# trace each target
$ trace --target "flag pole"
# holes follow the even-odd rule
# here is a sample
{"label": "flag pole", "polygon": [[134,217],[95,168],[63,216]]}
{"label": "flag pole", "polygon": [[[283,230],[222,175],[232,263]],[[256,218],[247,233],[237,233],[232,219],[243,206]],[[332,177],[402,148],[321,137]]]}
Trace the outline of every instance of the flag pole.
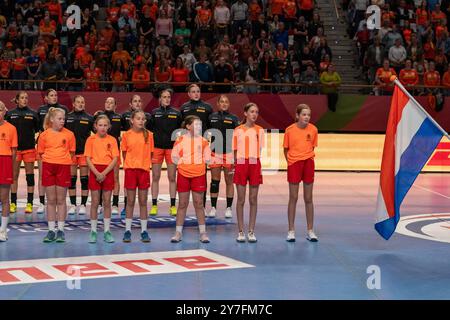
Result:
{"label": "flag pole", "polygon": [[407,90],[401,83],[398,79],[399,78],[395,78],[394,82],[403,92],[405,94],[420,108],[422,112],[424,112],[427,117],[443,134],[445,136],[450,140],[450,136],[431,116],[415,99]]}

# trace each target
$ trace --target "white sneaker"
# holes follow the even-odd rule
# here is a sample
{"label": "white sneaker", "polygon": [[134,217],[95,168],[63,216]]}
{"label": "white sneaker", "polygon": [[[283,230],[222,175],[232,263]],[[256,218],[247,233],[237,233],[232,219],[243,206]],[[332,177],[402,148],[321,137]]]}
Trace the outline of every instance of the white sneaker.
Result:
{"label": "white sneaker", "polygon": [[6,242],[8,239],[7,232],[5,231],[0,231],[0,242]]}
{"label": "white sneaker", "polygon": [[249,231],[248,234],[247,239],[248,237],[248,242],[252,243],[256,243],[257,241],[255,234],[253,231]]}
{"label": "white sneaker", "polygon": [[294,242],[296,241],[295,236],[295,231],[288,231],[287,237],[286,240],[288,242]]}
{"label": "white sneaker", "polygon": [[216,208],[212,207],[209,213],[208,217],[213,218],[215,218],[216,214]]}
{"label": "white sneaker", "polygon": [[308,240],[312,242],[318,242],[318,239],[316,235],[313,230],[308,230],[307,235],[307,240]]}
{"label": "white sneaker", "polygon": [[119,208],[117,206],[113,206],[112,209],[112,213],[111,211],[112,215],[118,215],[119,213]]}
{"label": "white sneaker", "polygon": [[75,205],[71,205],[68,211],[68,214],[71,215],[75,215],[77,210],[77,206]]}
{"label": "white sneaker", "polygon": [[36,212],[38,213],[36,214],[43,214],[45,211],[45,205],[41,203],[40,203]]}
{"label": "white sneaker", "polygon": [[83,215],[87,214],[86,213],[86,206],[84,205],[80,205],[78,212],[78,214]]}
{"label": "white sneaker", "polygon": [[228,219],[232,218],[232,211],[231,207],[227,207],[225,213],[225,218],[229,218]]}
{"label": "white sneaker", "polygon": [[236,240],[237,242],[242,243],[246,241],[246,238],[244,232],[239,232],[237,237]]}

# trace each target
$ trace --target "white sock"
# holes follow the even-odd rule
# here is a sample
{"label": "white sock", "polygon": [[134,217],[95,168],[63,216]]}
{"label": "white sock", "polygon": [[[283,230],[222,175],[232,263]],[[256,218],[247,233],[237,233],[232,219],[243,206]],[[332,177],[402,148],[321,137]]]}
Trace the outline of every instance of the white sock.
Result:
{"label": "white sock", "polygon": [[58,221],[58,230],[60,231],[64,231],[64,229],[65,221]]}
{"label": "white sock", "polygon": [[149,220],[142,220],[141,218],[141,233],[147,230],[147,221]]}
{"label": "white sock", "polygon": [[104,218],[104,232],[110,231],[110,225],[111,219],[109,218]]}
{"label": "white sock", "polygon": [[1,224],[0,231],[5,232],[6,232],[8,223],[8,217],[4,217],[2,216],[1,220]]}
{"label": "white sock", "polygon": [[91,231],[96,232],[97,230],[97,226],[98,220],[92,220],[90,221],[91,225]]}
{"label": "white sock", "polygon": [[55,229],[55,221],[48,221],[48,227],[49,231],[54,231]]}
{"label": "white sock", "polygon": [[197,226],[199,227],[199,232],[201,233],[205,233],[206,231],[206,225],[205,224]]}
{"label": "white sock", "polygon": [[183,226],[176,226],[176,232],[182,233],[183,229]]}
{"label": "white sock", "polygon": [[132,219],[125,219],[126,229],[126,231],[130,231],[131,233],[131,229]]}

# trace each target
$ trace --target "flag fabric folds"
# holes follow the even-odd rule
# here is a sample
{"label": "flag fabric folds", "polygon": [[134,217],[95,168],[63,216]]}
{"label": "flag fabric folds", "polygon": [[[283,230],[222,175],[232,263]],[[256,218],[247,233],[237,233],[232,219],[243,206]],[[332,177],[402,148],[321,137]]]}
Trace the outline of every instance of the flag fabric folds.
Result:
{"label": "flag fabric folds", "polygon": [[407,193],[422,169],[444,135],[443,131],[413,98],[412,99],[396,84],[394,89],[386,132],[381,166],[379,191],[377,200],[375,229],[384,239],[388,240],[394,232],[400,217],[400,207]]}

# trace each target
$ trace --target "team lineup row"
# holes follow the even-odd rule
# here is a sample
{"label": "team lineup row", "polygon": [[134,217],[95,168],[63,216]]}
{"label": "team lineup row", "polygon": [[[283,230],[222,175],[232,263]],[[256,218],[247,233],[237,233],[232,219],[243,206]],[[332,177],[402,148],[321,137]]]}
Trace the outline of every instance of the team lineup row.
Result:
{"label": "team lineup row", "polygon": [[[104,213],[104,242],[115,242],[110,230],[111,215],[118,212],[119,184],[119,166],[121,162],[125,173],[124,184],[125,232],[123,242],[131,242],[131,227],[136,196],[138,200],[141,225],[141,241],[149,243],[150,239],[147,229],[148,210],[147,205],[148,191],[151,186],[152,199],[151,216],[158,213],[157,203],[162,163],[166,161],[171,202],[169,212],[176,217],[176,231],[170,242],[180,242],[191,190],[194,207],[198,222],[201,242],[209,243],[205,222],[205,207],[207,183],[206,170],[208,165],[211,172],[210,192],[212,208],[208,215],[215,216],[222,169],[225,177],[227,204],[226,218],[231,218],[235,184],[237,192],[236,212],[238,225],[237,242],[256,242],[255,231],[259,185],[263,182],[260,158],[264,140],[264,129],[256,124],[259,110],[255,102],[244,105],[244,119],[241,124],[238,117],[228,112],[229,100],[222,94],[217,101],[217,112],[208,104],[202,101],[199,87],[193,83],[187,90],[190,100],[181,106],[180,111],[171,106],[172,91],[168,88],[162,88],[158,95],[160,106],[149,113],[143,112],[141,98],[135,94],[130,101],[130,110],[121,115],[115,112],[116,104],[114,97],[106,98],[104,110],[96,112],[94,117],[85,112],[85,102],[81,94],[73,98],[73,112],[59,104],[56,90],[48,90],[45,97],[46,103],[36,112],[28,107],[28,96],[26,92],[19,92],[14,101],[17,107],[9,112],[0,101],[0,194],[3,210],[0,231],[0,241],[7,241],[7,227],[9,214],[17,210],[17,184],[21,162],[24,162],[28,192],[26,212],[31,214],[34,195],[34,162],[38,160],[40,212],[46,210],[49,230],[43,242],[65,242],[64,225],[66,215],[75,213],[76,201],[77,170],[80,169],[81,198],[80,214],[85,213],[89,190],[91,197],[89,242],[93,243],[97,241],[98,206],[102,205]],[[286,129],[283,142],[284,152],[288,165],[289,198],[288,209],[288,230],[287,241],[295,242],[295,229],[294,222],[300,182],[304,181],[303,190],[307,220],[308,241],[318,241],[313,229],[314,213],[312,195],[314,176],[314,149],[317,145],[317,128],[310,123],[311,109],[306,104],[298,104],[296,111],[296,122]],[[247,183],[249,187],[250,216],[247,236],[244,232],[244,206]],[[224,138],[219,148],[214,142],[214,135],[202,137],[207,130],[217,130]],[[71,205],[68,211],[65,203],[68,189]],[[180,200],[176,206],[176,192]],[[153,174],[150,184],[150,170]]]}

